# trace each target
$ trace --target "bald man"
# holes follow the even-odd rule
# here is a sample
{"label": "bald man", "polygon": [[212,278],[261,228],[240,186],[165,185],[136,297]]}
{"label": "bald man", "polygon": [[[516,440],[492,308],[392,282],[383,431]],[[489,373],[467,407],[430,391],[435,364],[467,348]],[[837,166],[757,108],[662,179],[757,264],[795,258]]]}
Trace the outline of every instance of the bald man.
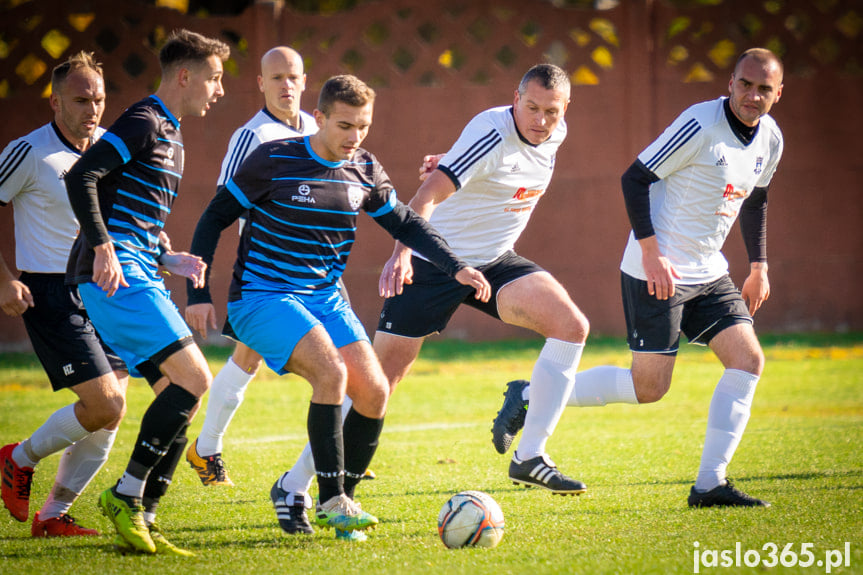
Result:
{"label": "bald man", "polygon": [[[259,89],[264,96],[266,105],[232,135],[217,184],[219,189],[228,182],[248,155],[261,144],[275,140],[309,135],[317,132],[317,124],[312,116],[300,110],[300,101],[306,80],[302,57],[294,49],[279,46],[267,51],[261,59],[261,73],[257,78]],[[232,485],[221,456],[224,435],[230,422],[243,400],[245,390],[261,366],[261,356],[238,340],[233,353],[213,382],[201,435],[188,448],[186,458],[204,485]],[[188,303],[185,313],[186,321],[206,339],[208,328],[217,329],[215,309],[210,295],[208,282],[205,288],[198,289],[190,285],[188,291]],[[194,244],[191,252],[202,256],[210,267],[214,253],[200,253]],[[236,341],[231,325],[226,321],[222,334]]]}

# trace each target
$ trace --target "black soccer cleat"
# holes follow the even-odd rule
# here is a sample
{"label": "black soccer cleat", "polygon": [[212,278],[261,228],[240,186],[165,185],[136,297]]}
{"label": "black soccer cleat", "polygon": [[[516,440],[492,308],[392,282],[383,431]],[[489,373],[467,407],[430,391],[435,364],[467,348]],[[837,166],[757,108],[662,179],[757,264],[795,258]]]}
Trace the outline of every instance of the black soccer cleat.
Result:
{"label": "black soccer cleat", "polygon": [[561,473],[553,462],[544,454],[525,461],[520,461],[517,456],[513,457],[509,469],[509,478],[516,485],[523,484],[528,487],[535,486],[550,490],[553,494],[564,495],[579,495],[587,491],[586,485],[582,482],[568,477]]}
{"label": "black soccer cleat", "polygon": [[508,383],[504,395],[505,399],[493,422],[492,432],[493,436],[492,440],[496,450],[501,454],[505,454],[510,447],[517,433],[522,429],[524,425],[529,402],[522,399],[523,391],[530,383],[526,380],[516,380]]}
{"label": "black soccer cleat", "polygon": [[729,507],[771,507],[770,503],[750,496],[734,487],[731,479],[726,478],[726,484],[718,486],[711,490],[703,493],[696,490],[694,486],[691,489],[688,498],[688,505],[691,507],[712,507],[716,506]]}
{"label": "black soccer cleat", "polygon": [[284,490],[279,486],[281,478],[276,481],[271,489],[270,496],[272,502],[275,510],[278,522],[283,531],[289,534],[313,534],[314,530],[309,521],[306,511],[306,495],[299,493],[292,493]]}

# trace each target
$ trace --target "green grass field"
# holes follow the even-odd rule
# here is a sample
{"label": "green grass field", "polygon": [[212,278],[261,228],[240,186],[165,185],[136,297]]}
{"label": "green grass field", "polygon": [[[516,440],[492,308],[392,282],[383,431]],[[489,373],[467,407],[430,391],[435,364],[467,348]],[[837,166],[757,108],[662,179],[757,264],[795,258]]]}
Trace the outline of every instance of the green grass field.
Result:
{"label": "green grass field", "polygon": [[[829,558],[832,573],[863,573],[863,334],[839,336],[763,337],[768,363],[757,392],[751,421],[729,472],[743,490],[773,503],[771,509],[688,509],[685,500],[697,470],[709,400],[722,368],[708,351],[690,346],[680,354],[672,389],[660,403],[644,406],[614,405],[603,408],[567,409],[548,448],[561,470],[588,483],[587,495],[564,498],[510,484],[506,476],[509,458],[493,451],[490,429],[506,380],[528,378],[540,341],[475,344],[447,341],[428,343],[419,362],[392,399],[380,447],[372,468],[379,478],[361,484],[357,499],[382,521],[363,544],[336,542],[329,530],[306,537],[289,537],[279,530],[267,493],[278,474],[290,467],[305,442],[305,416],[311,388],[301,379],[264,373],[253,382],[226,439],[225,457],[235,488],[204,488],[183,461],[160,509],[160,523],[174,542],[198,552],[195,558],[120,556],[112,550],[108,536],[70,540],[34,540],[28,529],[0,509],[0,573],[315,573],[693,573],[698,551],[700,573],[826,573]],[[54,410],[71,401],[69,393],[51,393],[33,356],[0,355],[0,443],[23,439]],[[447,550],[435,532],[438,510],[453,493],[467,489],[485,490],[499,502],[506,516],[506,534],[497,549]],[[151,392],[141,380],[132,381],[128,413],[109,462],[71,511],[81,523],[110,533],[110,524],[95,509],[96,495],[121,475]],[[581,368],[604,364],[629,365],[629,355],[622,340],[590,340]],[[54,455],[41,463],[34,478],[31,515],[43,504],[59,459]],[[776,567],[722,567],[722,550],[733,563],[738,542],[742,555],[754,549],[767,564],[774,543]],[[214,374],[226,360],[227,349],[207,349]],[[802,551],[812,551],[810,566],[782,567],[808,558]],[[204,413],[193,424],[189,437],[197,437]]]}

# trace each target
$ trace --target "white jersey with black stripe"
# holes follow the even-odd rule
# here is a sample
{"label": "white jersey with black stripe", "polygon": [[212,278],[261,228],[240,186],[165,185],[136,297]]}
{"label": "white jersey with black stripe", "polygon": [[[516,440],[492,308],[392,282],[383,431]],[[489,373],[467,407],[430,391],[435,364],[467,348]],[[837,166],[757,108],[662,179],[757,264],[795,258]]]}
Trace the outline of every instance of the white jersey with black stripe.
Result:
{"label": "white jersey with black stripe", "polygon": [[[80,228],[70,205],[63,179],[66,173],[80,157],[80,152],[61,135],[53,123],[49,123],[10,143],[0,156],[0,204],[12,203],[14,211],[16,251],[16,266],[19,270],[34,273],[65,273],[70,250]],[[97,140],[105,131],[98,127],[92,141]]]}
{"label": "white jersey with black stripe", "polygon": [[289,126],[274,116],[265,107],[255,115],[249,121],[234,132],[229,143],[228,149],[222,163],[220,175],[217,184],[221,187],[233,176],[246,157],[262,143],[282,139],[314,134],[318,130],[314,117],[302,111],[299,112],[300,122],[299,130]]}
{"label": "white jersey with black stripe", "polygon": [[[650,186],[651,219],[661,252],[668,258],[681,277],[676,283],[691,285],[710,282],[728,273],[728,262],[720,251],[744,201],[756,187],[766,187],[774,175],[783,151],[783,137],[775,121],[769,114],[761,117],[757,132],[750,144],[744,144],[733,132],[724,111],[724,97],[697,104],[684,111],[664,132],[637,157],[660,180]],[[629,275],[646,281],[640,244],[631,232],[620,269]]]}
{"label": "white jersey with black stripe", "polygon": [[546,191],[552,176],[556,152],[566,136],[566,124],[562,120],[549,139],[538,145],[529,144],[519,133],[516,128],[511,105],[487,110],[474,117],[467,125],[454,145],[437,166],[456,184],[457,191],[438,206],[431,215],[430,222],[443,236],[455,254],[472,266],[487,264],[511,249],[523,231],[539,199]]}

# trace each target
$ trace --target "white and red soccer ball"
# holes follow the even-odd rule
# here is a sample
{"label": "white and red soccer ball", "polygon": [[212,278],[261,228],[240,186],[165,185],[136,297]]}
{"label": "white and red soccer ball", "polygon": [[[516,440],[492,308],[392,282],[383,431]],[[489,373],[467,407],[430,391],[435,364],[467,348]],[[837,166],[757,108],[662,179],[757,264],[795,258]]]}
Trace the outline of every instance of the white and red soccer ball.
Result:
{"label": "white and red soccer ball", "polygon": [[449,499],[444,505],[440,512],[438,519],[438,531],[442,541],[449,548],[458,548],[472,546],[494,548],[503,538],[505,524],[503,512],[495,500],[486,493],[471,490],[458,493]]}

